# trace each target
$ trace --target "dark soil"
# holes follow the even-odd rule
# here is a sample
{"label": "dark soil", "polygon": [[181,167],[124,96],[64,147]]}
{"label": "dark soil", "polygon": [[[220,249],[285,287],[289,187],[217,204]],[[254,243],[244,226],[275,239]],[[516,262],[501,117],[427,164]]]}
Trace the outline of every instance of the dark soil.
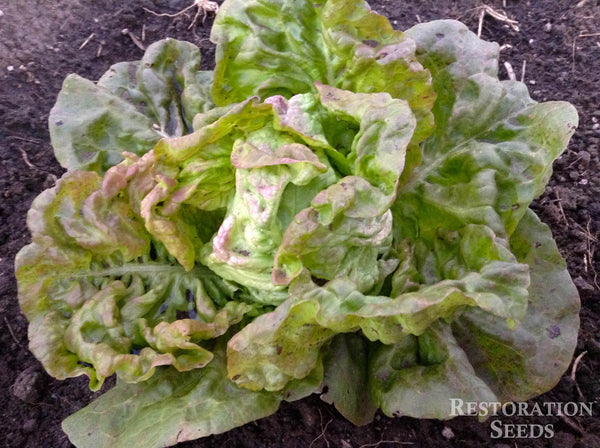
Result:
{"label": "dark soil", "polygon": [[[578,7],[575,0],[506,0],[506,14],[519,22],[519,31],[487,15],[481,37],[509,46],[502,53],[502,62],[509,61],[520,77],[522,64],[526,62],[525,80],[537,101],[554,99],[571,101],[580,112],[580,126],[565,153],[555,164],[555,173],[546,192],[533,207],[553,231],[582,298],[581,331],[575,355],[582,356],[573,377],[571,367],[556,387],[534,401],[595,402],[594,417],[502,417],[503,423],[553,425],[554,437],[534,439],[492,439],[490,421],[480,422],[472,418],[459,418],[446,422],[377,416],[373,424],[358,428],[342,419],[334,408],[313,397],[291,404],[283,404],[277,414],[221,435],[184,443],[180,447],[389,447],[400,446],[427,447],[600,447],[600,298],[595,271],[600,270],[597,239],[600,227],[600,36],[584,36],[600,33],[600,5],[597,0],[588,0]],[[189,29],[193,12],[173,18],[153,16],[142,7],[171,14],[191,4],[188,0],[152,1],[82,0],[0,0],[0,193],[0,336],[3,355],[0,361],[0,443],[9,448],[71,447],[59,424],[63,419],[93,399],[84,377],[60,382],[49,377],[27,349],[27,321],[18,309],[13,264],[15,255],[30,239],[25,223],[26,213],[34,197],[50,185],[64,172],[54,159],[47,130],[47,117],[66,74],[74,72],[94,81],[116,61],[139,59],[143,53],[122,30],[126,28],[146,44],[168,36],[190,41],[203,48],[204,66],[209,69],[214,56],[208,37],[213,15]],[[479,0],[392,1],[380,0],[371,2],[374,9],[387,16],[398,29],[405,29],[420,20],[458,18],[477,31]],[[489,0],[489,6],[502,10],[502,0]]]}

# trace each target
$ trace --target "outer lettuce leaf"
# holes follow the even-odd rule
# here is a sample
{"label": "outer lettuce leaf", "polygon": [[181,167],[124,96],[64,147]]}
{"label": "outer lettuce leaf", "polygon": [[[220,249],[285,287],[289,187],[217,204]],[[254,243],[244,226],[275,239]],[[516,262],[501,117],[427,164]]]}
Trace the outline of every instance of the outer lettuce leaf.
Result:
{"label": "outer lettuce leaf", "polygon": [[476,309],[471,310],[453,324],[453,330],[459,343],[465,351],[478,376],[484,380],[502,401],[525,401],[554,387],[571,362],[578,336],[580,300],[576,289],[568,273],[565,262],[558,250],[548,227],[530,210],[521,220],[510,241],[511,248],[520,261],[528,264],[531,269],[531,283],[527,315],[513,331],[508,331],[497,318]]}
{"label": "outer lettuce leaf", "polygon": [[464,352],[456,341],[448,325],[437,322],[430,327],[425,334],[418,337],[408,337],[394,345],[381,345],[373,350],[369,363],[369,388],[372,401],[388,416],[410,416],[420,418],[432,418],[445,419],[450,417],[451,407],[451,398],[459,398],[465,401],[478,402],[495,402],[497,398],[484,381],[478,377]]}
{"label": "outer lettuce leaf", "polygon": [[16,260],[16,274],[19,281],[19,297],[21,308],[29,320],[30,349],[53,377],[64,378],[86,374],[90,379],[90,387],[96,391],[106,377],[116,372],[123,380],[133,382],[145,380],[153,374],[156,366],[171,365],[182,371],[205,366],[213,356],[200,342],[218,336],[256,307],[232,300],[237,289],[202,267],[185,268],[177,263],[161,243],[152,239],[146,228],[142,217],[128,201],[135,196],[127,194],[127,186],[137,193],[144,177],[119,186],[114,184],[121,179],[110,171],[102,185],[98,174],[91,172],[75,172],[66,174],[55,187],[42,193],[34,202],[28,216],[33,242],[19,253]]}
{"label": "outer lettuce leaf", "polygon": [[525,401],[548,390],[554,386],[570,363],[577,341],[579,297],[549,230],[530,210],[520,222],[510,241],[518,260],[530,266],[532,281],[529,290],[529,303],[526,316],[512,329],[508,328],[503,320],[478,308],[471,308],[451,324],[432,326],[427,337],[409,338],[396,345],[379,347],[370,363],[371,398],[388,415],[407,415],[420,418],[451,418],[451,398],[460,398],[466,401]]}
{"label": "outer lettuce leaf", "polygon": [[323,390],[321,399],[335,406],[338,411],[347,419],[357,425],[369,424],[374,417],[377,409],[371,401],[368,386],[368,358],[369,354],[367,341],[358,334],[349,333],[336,336],[324,352],[324,361],[325,375],[322,386]]}
{"label": "outer lettuce leaf", "polygon": [[551,172],[551,164],[562,152],[574,130],[578,120],[574,107],[564,101],[529,105],[523,108],[523,95],[527,95],[525,87],[519,83],[498,81],[483,74],[473,76],[459,93],[444,135],[430,139],[424,144],[422,164],[413,170],[399,189],[394,213],[398,218],[395,222],[399,238],[433,233],[443,222],[446,229],[455,230],[467,224],[485,224],[500,236],[506,237],[510,235],[534,198],[542,192]]}
{"label": "outer lettuce leaf", "polygon": [[[397,227],[408,229],[402,235],[423,233],[425,227],[435,229],[443,221],[447,229],[454,230],[467,223],[486,224],[500,236],[509,237],[533,199],[542,193],[550,175],[552,163],[565,148],[578,123],[577,111],[567,102],[535,103],[530,97],[524,84],[512,81],[498,81],[497,76],[497,45],[482,41],[457,21],[435,21],[410,28],[407,33],[417,43],[417,55],[423,64],[433,72],[438,97],[434,110],[436,129],[433,136],[424,143],[421,165],[402,180],[407,184],[401,186],[398,194]],[[425,220],[415,215],[428,216]]]}
{"label": "outer lettuce leaf", "polygon": [[456,99],[457,92],[462,89],[469,78],[474,75],[484,73],[494,78],[498,79],[498,68],[499,48],[498,44],[481,40],[462,23],[454,20],[437,20],[416,25],[405,32],[405,36],[413,40],[416,45],[416,55],[419,61],[431,72],[433,80],[433,88],[437,95],[433,110],[435,118],[435,129],[434,134],[444,133]]}
{"label": "outer lettuce leaf", "polygon": [[138,384],[120,383],[88,406],[63,421],[63,428],[74,445],[90,448],[125,448],[133,446],[142,446],[146,448],[157,448],[174,445],[181,442],[223,432],[277,412],[281,400],[293,401],[317,391],[323,377],[323,368],[318,368],[303,380],[293,383],[286,390],[276,394],[263,391],[256,392],[239,388],[226,378],[224,348],[215,347],[215,359],[205,368],[182,373],[170,368],[162,368],[148,381]]}
{"label": "outer lettuce leaf", "polygon": [[122,160],[121,151],[126,150],[138,154],[143,154],[153,147],[160,137],[152,128],[153,120],[137,110],[135,106],[90,81],[76,75],[69,75],[64,81],[56,103],[49,115],[49,126],[52,146],[55,150],[55,157],[63,167],[70,170],[89,169],[101,173]]}
{"label": "outer lettuce leaf", "polygon": [[263,99],[275,95],[282,95],[288,98],[295,94],[313,91],[315,81],[335,87],[356,92],[385,92],[408,101],[419,123],[412,142],[418,143],[428,136],[434,124],[430,112],[436,97],[431,88],[430,74],[416,61],[414,42],[392,28],[386,18],[370,11],[367,2],[355,0],[329,0],[316,4],[307,0],[296,1],[288,0],[267,1],[263,0],[230,0],[222,5],[213,26],[211,40],[217,44],[215,82],[212,90],[214,101],[219,105],[240,101],[252,95],[258,95]]}
{"label": "outer lettuce leaf", "polygon": [[102,173],[122,160],[121,152],[126,151],[139,155],[146,153],[157,143],[160,137],[184,135],[191,132],[193,116],[214,107],[209,92],[212,81],[212,73],[199,71],[200,61],[200,50],[192,44],[167,38],[149,46],[141,61],[117,63],[96,84],[74,74],[66,78],[56,103],[49,116],[49,127],[56,158],[67,170],[87,169]]}

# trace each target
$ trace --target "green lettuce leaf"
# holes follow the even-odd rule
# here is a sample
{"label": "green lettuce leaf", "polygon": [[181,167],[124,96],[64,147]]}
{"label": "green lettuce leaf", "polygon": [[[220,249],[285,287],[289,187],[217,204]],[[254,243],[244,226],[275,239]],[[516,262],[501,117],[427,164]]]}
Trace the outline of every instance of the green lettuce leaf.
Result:
{"label": "green lettuce leaf", "polygon": [[[528,265],[517,262],[506,248],[502,253],[493,245],[491,250],[478,250],[475,266],[454,266],[464,272],[461,278],[440,280],[430,285],[424,284],[410,290],[400,290],[390,297],[386,296],[363,295],[351,275],[338,277],[319,287],[308,278],[308,269],[304,268],[291,284],[289,291],[290,297],[273,311],[259,316],[231,338],[228,345],[228,374],[237,384],[253,389],[279,390],[291,379],[300,378],[312,370],[318,359],[321,348],[338,333],[362,332],[366,338],[386,344],[398,343],[410,335],[422,335],[438,320],[452,321],[469,307],[478,307],[503,319],[506,329],[515,319],[522,318],[526,310],[529,281]],[[479,244],[494,245],[489,233],[479,234],[481,229],[475,228],[476,237],[482,238]],[[458,253],[457,258],[462,258],[459,251],[472,248],[468,246],[461,248],[449,248],[448,253]],[[508,261],[487,260],[487,256],[513,257]],[[396,288],[400,283],[395,277],[404,268],[401,264],[392,280]],[[438,263],[444,267],[453,260],[442,260]],[[463,239],[474,239],[470,234]]]}
{"label": "green lettuce leaf", "polygon": [[328,403],[335,405],[336,409],[347,419],[358,426],[370,423],[373,419],[377,409],[371,400],[368,385],[368,365],[369,347],[367,341],[358,334],[348,333],[338,335],[332,340],[330,345],[324,350],[323,358],[325,374],[322,385],[323,392],[320,398]]}
{"label": "green lettuce leaf", "polygon": [[[351,123],[358,129],[352,139],[347,139],[349,148],[346,154],[339,153],[331,159],[334,165],[342,165],[350,174],[322,191],[312,199],[310,206],[299,212],[290,223],[286,230],[276,255],[273,284],[287,284],[301,272],[303,267],[308,268],[315,277],[329,280],[335,277],[348,275],[361,291],[376,289],[395,266],[391,261],[379,259],[389,250],[391,243],[391,213],[389,208],[393,200],[398,179],[403,170],[406,150],[415,129],[415,119],[406,102],[391,98],[387,93],[359,94],[318,84],[319,95],[326,112],[344,124]],[[315,124],[295,121],[294,126],[310,129],[309,133],[314,134]],[[322,117],[319,129],[323,129],[331,119]],[[330,134],[328,141],[335,144]]]}
{"label": "green lettuce leaf", "polygon": [[556,385],[572,360],[578,337],[580,300],[577,290],[570,277],[564,260],[558,250],[549,229],[530,209],[520,222],[510,241],[511,248],[520,261],[529,264],[531,271],[531,281],[527,314],[513,331],[508,331],[497,318],[474,308],[453,323],[453,331],[479,377],[487,383],[501,401],[524,401],[543,393]]}
{"label": "green lettuce leaf", "polygon": [[418,58],[434,75],[434,84],[438,97],[433,111],[436,119],[436,128],[433,136],[423,144],[421,165],[404,178],[398,194],[398,228],[411,229],[406,234],[415,232],[415,211],[423,216],[428,215],[427,227],[436,228],[442,220],[447,228],[453,230],[467,223],[486,224],[500,236],[510,236],[533,199],[542,193],[552,171],[552,163],[563,151],[578,124],[577,112],[570,103],[554,101],[538,104],[530,98],[525,84],[513,81],[498,81],[497,76],[498,45],[480,40],[461,23],[454,21],[435,21],[427,24],[420,24],[408,30],[407,35],[416,40]]}
{"label": "green lettuce leaf", "polygon": [[419,123],[412,142],[418,143],[430,134],[433,124],[431,109],[435,100],[429,72],[422,67],[415,57],[415,44],[400,32],[394,30],[386,18],[371,11],[366,2],[354,0],[327,0],[317,4],[307,0],[279,0],[275,1],[257,0],[229,0],[222,5],[212,28],[211,40],[217,44],[215,78],[212,92],[214,101],[219,105],[240,101],[252,95],[258,95],[263,99],[275,95],[282,95],[288,98],[295,94],[314,91],[314,82],[356,92],[387,92],[393,97],[407,100]]}
{"label": "green lettuce leaf", "polygon": [[67,418],[63,423],[63,428],[74,445],[89,448],[124,448],[134,446],[142,446],[146,448],[157,448],[174,445],[181,442],[224,432],[274,413],[282,400],[294,401],[315,392],[318,388],[323,376],[323,368],[318,368],[303,380],[292,384],[284,391],[278,394],[262,391],[257,392],[239,388],[226,378],[224,348],[217,345],[214,350],[215,358],[206,368],[185,372],[179,372],[171,368],[160,368],[153,377],[144,383],[134,384],[120,383],[85,408]]}
{"label": "green lettuce leaf", "polygon": [[124,150],[141,156],[152,148],[161,137],[183,135],[191,132],[194,116],[213,107],[210,92],[212,73],[200,71],[200,51],[196,46],[188,42],[166,39],[149,46],[141,61],[119,63],[112,66],[96,84],[76,75],[71,75],[66,78],[49,117],[50,135],[56,158],[63,167],[69,170],[92,170],[101,174],[124,159],[121,154]]}
{"label": "green lettuce leaf", "polygon": [[369,387],[371,399],[386,415],[398,417],[404,416],[445,419],[450,417],[451,407],[451,399],[459,397],[464,401],[475,402],[495,402],[497,398],[486,383],[477,375],[464,352],[456,341],[448,325],[437,322],[428,328],[427,332],[418,337],[410,336],[393,345],[381,345],[372,351],[369,361]]}
{"label": "green lettuce leaf", "polygon": [[520,262],[528,264],[531,270],[531,281],[527,314],[513,329],[507,327],[505,321],[479,308],[471,308],[451,324],[432,325],[426,334],[418,337],[410,337],[394,345],[381,345],[370,359],[369,375],[371,396],[375,404],[388,415],[446,419],[452,417],[451,399],[459,398],[464,401],[491,402],[525,401],[554,387],[571,361],[577,340],[579,297],[547,226],[541,223],[533,212],[529,211],[520,222],[511,239],[510,244]]}

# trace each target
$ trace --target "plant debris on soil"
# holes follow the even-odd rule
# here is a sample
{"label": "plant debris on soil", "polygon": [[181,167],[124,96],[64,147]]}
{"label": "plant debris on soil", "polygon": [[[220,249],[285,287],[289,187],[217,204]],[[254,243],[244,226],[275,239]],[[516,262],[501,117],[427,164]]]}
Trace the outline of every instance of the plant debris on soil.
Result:
{"label": "plant debris on soil", "polygon": [[[407,446],[414,447],[600,447],[600,293],[599,289],[600,183],[600,3],[596,0],[527,1],[523,0],[463,0],[409,1],[379,0],[370,2],[373,9],[389,18],[396,29],[405,29],[418,22],[446,18],[459,19],[482,38],[502,45],[500,77],[524,80],[536,101],[565,100],[574,104],[580,115],[580,125],[567,150],[554,164],[554,174],[544,195],[533,206],[542,220],[550,226],[582,298],[581,329],[573,363],[553,390],[535,399],[531,403],[563,402],[593,403],[593,415],[497,416],[481,422],[473,417],[461,417],[447,421],[419,420],[405,417],[392,419],[379,414],[371,425],[355,427],[315,396],[293,403],[284,403],[277,414],[226,433],[181,444],[177,447],[383,447]],[[134,2],[65,0],[58,2],[0,0],[0,194],[0,319],[3,354],[1,359],[0,442],[6,447],[72,447],[60,425],[62,420],[88,403],[96,396],[87,387],[87,379],[82,377],[60,382],[48,376],[27,348],[27,322],[19,309],[13,267],[15,253],[30,241],[25,222],[30,203],[43,190],[53,185],[64,170],[56,163],[49,141],[47,118],[64,78],[71,72],[95,80],[115,62],[139,59],[149,44],[166,36],[189,41],[202,48],[203,69],[211,69],[215,49],[208,39],[215,8],[201,11],[199,6],[182,11],[191,5],[189,0],[139,0]],[[530,437],[532,425],[552,425],[553,436]],[[506,430],[499,438],[491,425],[498,419]],[[526,425],[526,437],[510,437],[521,434],[508,425]]]}

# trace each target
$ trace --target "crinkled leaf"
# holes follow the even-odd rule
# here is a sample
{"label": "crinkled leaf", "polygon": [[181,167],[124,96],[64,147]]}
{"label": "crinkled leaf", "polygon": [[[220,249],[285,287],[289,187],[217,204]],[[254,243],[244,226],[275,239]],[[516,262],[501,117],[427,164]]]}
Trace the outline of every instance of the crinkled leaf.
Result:
{"label": "crinkled leaf", "polygon": [[143,57],[137,73],[138,90],[146,101],[146,106],[151,114],[157,121],[161,133],[171,136],[184,135],[191,132],[193,119],[197,113],[202,113],[213,107],[210,95],[210,88],[212,84],[212,73],[200,71],[200,49],[191,43],[172,39],[164,39],[148,47]]}
{"label": "crinkled leaf", "polygon": [[435,21],[413,27],[406,33],[416,41],[419,60],[433,73],[438,97],[434,109],[436,128],[433,136],[423,144],[422,164],[403,180],[406,184],[400,187],[398,202],[398,228],[404,228],[403,235],[422,232],[429,228],[437,228],[442,221],[446,228],[453,230],[467,223],[486,224],[499,235],[509,236],[533,199],[542,192],[550,174],[552,163],[565,148],[578,123],[577,111],[567,102],[535,103],[529,96],[526,86],[522,83],[497,80],[498,45],[480,40],[463,25],[455,21]]}
{"label": "crinkled leaf", "polygon": [[123,448],[137,446],[148,448],[157,448],[174,445],[181,442],[220,433],[264,417],[276,412],[282,399],[295,400],[314,392],[322,379],[322,369],[317,369],[306,379],[292,384],[287,390],[277,394],[262,391],[256,392],[239,388],[226,378],[224,353],[222,348],[214,348],[215,358],[206,368],[185,372],[179,372],[172,368],[160,368],[153,377],[144,383],[136,384],[121,383],[63,422],[63,428],[74,445],[89,448]]}
{"label": "crinkled leaf", "polygon": [[339,276],[348,276],[354,280],[359,290],[366,291],[381,283],[383,279],[394,269],[395,265],[379,259],[389,250],[391,243],[392,217],[389,209],[390,197],[383,194],[360,176],[347,176],[320,193],[313,199],[311,206],[299,212],[287,228],[276,255],[273,276],[273,284],[288,284],[306,268],[316,277],[329,280]]}
{"label": "crinkled leaf", "polygon": [[317,85],[323,106],[339,120],[345,123],[353,120],[358,129],[356,134],[347,149],[345,156],[353,174],[364,178],[387,195],[394,194],[396,185],[404,167],[406,149],[410,142],[415,130],[416,122],[412,111],[405,101],[395,99],[384,93],[357,94],[344,90],[336,89],[323,85]]}
{"label": "crinkled leaf", "polygon": [[212,73],[199,71],[200,61],[200,50],[192,44],[167,38],[149,46],[141,61],[119,63],[110,68],[96,84],[76,75],[67,77],[49,117],[49,128],[56,159],[68,170],[86,169],[102,173],[122,160],[121,152],[127,151],[139,155],[146,153],[157,143],[160,137],[182,135],[191,132],[193,116],[213,107],[209,92],[212,81]]}
{"label": "crinkled leaf", "polygon": [[435,118],[435,135],[445,132],[448,120],[453,108],[457,92],[461,90],[469,78],[473,75],[484,73],[497,79],[499,50],[498,44],[481,40],[462,23],[454,20],[437,20],[429,22],[418,24],[404,32],[406,36],[416,43],[416,55],[419,61],[431,72],[433,80],[433,88],[437,95],[433,111]]}
{"label": "crinkled leaf", "polygon": [[[459,241],[468,254],[469,244],[477,243],[483,246],[472,259],[475,265],[459,265],[455,267],[463,274],[460,278],[441,280],[406,290],[396,289],[405,284],[393,277],[393,297],[366,295],[362,294],[356,283],[347,277],[339,277],[319,287],[308,278],[308,269],[304,268],[290,285],[290,297],[273,311],[260,316],[231,338],[228,347],[228,370],[230,377],[239,384],[254,389],[280,390],[290,379],[300,378],[312,370],[322,346],[337,333],[361,331],[369,340],[392,344],[402,341],[409,335],[421,335],[439,319],[451,321],[468,307],[477,306],[503,318],[505,327],[509,327],[508,319],[521,318],[525,311],[529,281],[528,265],[518,263],[506,248],[499,247],[488,230],[475,227]],[[448,252],[464,264],[455,242]],[[509,257],[508,261],[495,261],[493,257]],[[396,274],[404,269],[405,265],[401,264]],[[452,264],[453,259],[442,260]]]}
{"label": "crinkled leaf", "polygon": [[421,142],[431,131],[433,123],[430,111],[435,99],[429,74],[416,59],[414,42],[392,27],[386,18],[371,11],[366,2],[353,0],[327,0],[317,4],[306,0],[297,1],[285,0],[270,1],[260,0],[229,0],[222,5],[213,26],[211,40],[217,44],[215,82],[212,92],[215,102],[220,105],[242,100],[251,95],[258,95],[263,99],[275,95],[290,97],[295,94],[313,91],[315,81],[354,92],[385,92],[408,101],[419,123],[413,142]]}
{"label": "crinkled leaf", "polygon": [[231,153],[235,141],[243,136],[244,132],[259,129],[267,124],[271,118],[271,107],[263,105],[256,105],[249,100],[234,106],[214,109],[204,114],[197,115],[195,119],[195,131],[191,134],[180,137],[164,139],[159,142],[154,151],[164,164],[177,172],[177,183],[193,189],[193,194],[186,198],[185,202],[198,209],[212,211],[225,208],[233,196],[235,189],[235,170],[231,162]]}
{"label": "crinkled leaf", "polygon": [[[288,284],[304,267],[308,268],[313,276],[328,280],[338,276],[348,275],[354,280],[361,291],[366,291],[378,286],[394,267],[393,262],[380,259],[390,248],[391,213],[388,209],[393,199],[398,179],[403,170],[405,153],[415,128],[414,116],[405,101],[394,99],[385,93],[358,94],[322,85],[317,85],[322,105],[331,114],[343,123],[353,122],[358,131],[348,142],[347,154],[339,154],[344,160],[343,164],[353,175],[344,178],[320,192],[311,202],[311,206],[298,213],[287,228],[276,256],[273,280],[274,284]],[[318,127],[314,123],[292,117],[289,106],[281,121],[291,126],[309,130],[310,135],[316,130],[328,127],[323,123]]]}
{"label": "crinkled leaf", "polygon": [[512,320],[519,320],[525,315],[527,303],[527,289],[530,282],[528,265],[518,262],[509,249],[506,240],[499,238],[486,226],[476,225],[467,225],[463,229],[453,232],[439,229],[435,234],[431,250],[427,245],[428,241],[423,238],[417,239],[414,244],[408,240],[404,240],[398,251],[399,266],[391,278],[391,296],[403,299],[405,304],[426,302],[430,305],[422,311],[403,317],[398,319],[408,331],[414,334],[420,334],[434,321],[440,317],[451,319],[457,309],[463,305],[477,306],[497,316]]}
{"label": "crinkled leaf", "polygon": [[208,250],[203,261],[210,268],[223,277],[253,288],[269,289],[273,261],[273,255],[282,240],[282,231],[278,217],[278,210],[284,191],[288,184],[305,185],[321,174],[328,171],[328,166],[320,160],[328,161],[324,155],[318,156],[310,148],[294,141],[290,135],[276,132],[273,128],[265,128],[259,132],[254,133],[246,140],[236,140],[231,157],[232,163],[236,170],[236,193],[223,222],[211,245],[205,246]]}
{"label": "crinkled leaf", "polygon": [[404,184],[400,186],[394,212],[398,219],[394,222],[400,237],[419,235],[426,237],[440,227],[455,231],[466,224],[485,224],[500,236],[509,236],[533,199],[542,192],[551,171],[551,164],[564,149],[577,123],[577,113],[571,104],[560,102],[533,104],[521,108],[523,95],[527,95],[526,89],[518,83],[497,81],[484,74],[473,76],[459,93],[448,125],[443,136],[430,139],[424,144],[422,164],[414,170]]}
{"label": "crinkled leaf", "polygon": [[89,375],[91,389],[98,389],[106,376],[116,373],[126,381],[141,381],[152,375],[156,366],[171,365],[183,371],[205,366],[212,358],[212,354],[202,346],[201,341],[219,336],[251,310],[253,306],[232,301],[219,310],[217,305],[222,305],[233,298],[236,287],[225,282],[205,268],[197,266],[187,270],[177,263],[161,243],[152,239],[145,227],[143,219],[129,202],[132,196],[126,193],[128,186],[138,193],[140,184],[121,178],[116,173],[122,166],[110,170],[103,185],[97,173],[78,171],[66,174],[53,189],[45,191],[34,202],[27,218],[33,242],[20,251],[16,260],[16,274],[19,281],[19,297],[21,308],[29,320],[30,349],[41,361],[48,372],[59,378]]}

